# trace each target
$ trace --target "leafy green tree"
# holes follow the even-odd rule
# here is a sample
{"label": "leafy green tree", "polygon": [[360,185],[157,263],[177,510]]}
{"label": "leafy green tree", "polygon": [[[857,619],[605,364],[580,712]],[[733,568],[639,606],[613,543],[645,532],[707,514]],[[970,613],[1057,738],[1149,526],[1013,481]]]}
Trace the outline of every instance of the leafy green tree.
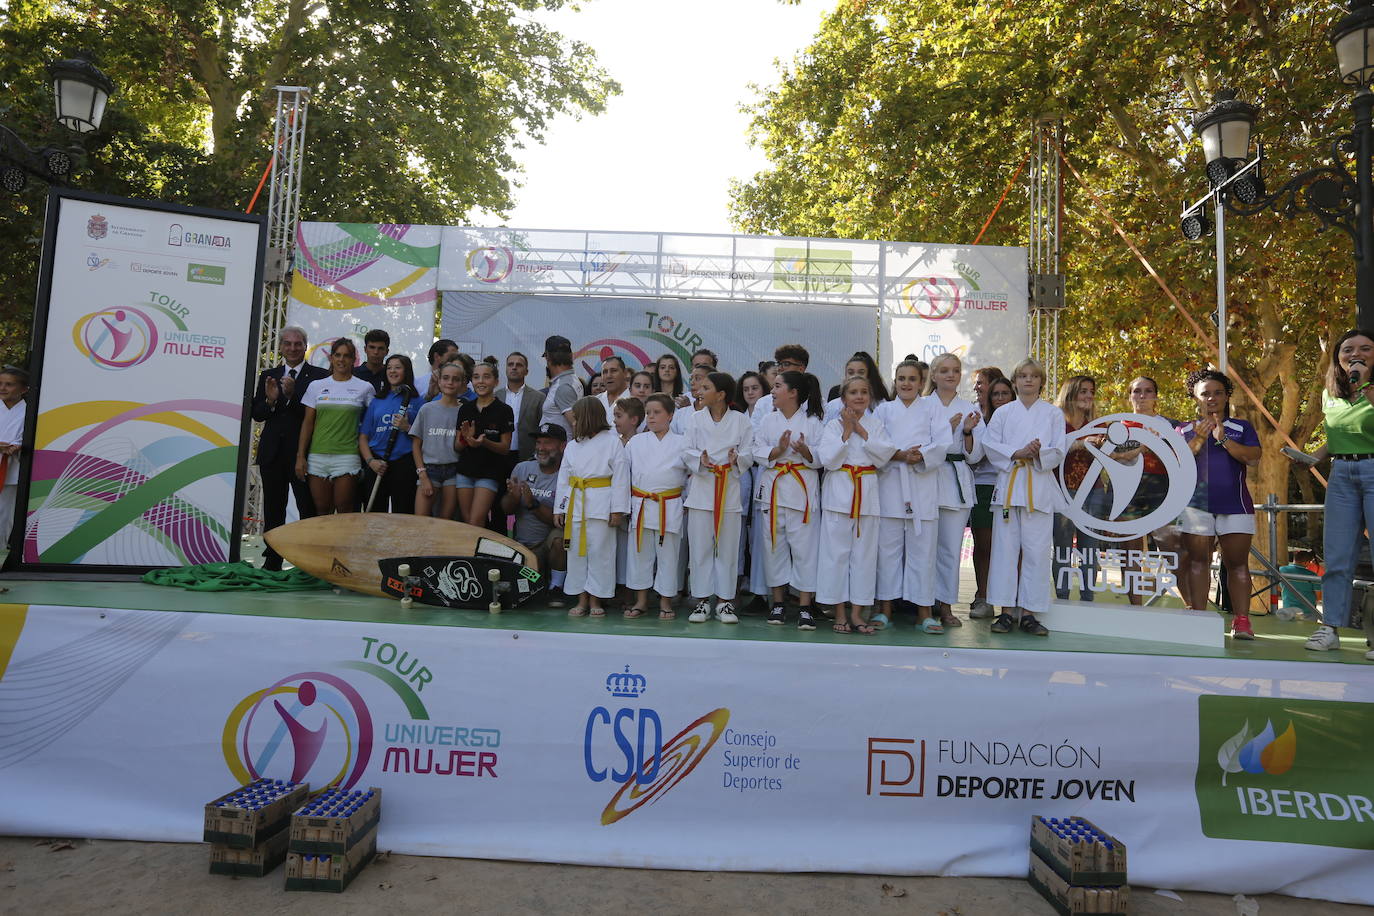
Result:
{"label": "leafy green tree", "polygon": [[[244,209],[270,157],[277,84],[311,89],[301,200],[301,219],[433,223],[457,222],[479,208],[502,214],[512,205],[512,180],[518,173],[522,137],[538,143],[550,119],[560,113],[598,113],[619,87],[598,67],[592,50],[539,24],[537,12],[562,6],[562,0],[191,0],[14,0],[0,12],[0,83],[9,106],[0,117],[34,146],[53,135],[51,94],[41,68],[77,49],[90,51],[118,87],[100,134],[89,143],[86,167],[72,183],[82,188],[133,197],[231,209]],[[34,292],[45,190],[33,182],[7,217],[0,218],[0,332],[6,361],[22,360]]]}
{"label": "leafy green tree", "polygon": [[[963,3],[953,0],[856,0],[839,4],[806,50],[752,104],[752,135],[773,166],[732,189],[732,218],[746,232],[970,243],[1030,147],[1032,123],[1044,116],[1062,118],[1067,158],[1206,330],[1215,304],[1215,261],[1211,244],[1188,245],[1177,231],[1180,209],[1205,193],[1202,152],[1190,121],[1219,88],[1232,88],[1262,108],[1256,131],[1264,142],[1270,187],[1326,159],[1329,138],[1349,130],[1348,92],[1340,86],[1325,33],[1342,11],[1334,5],[1253,0],[1047,0],[1037,4]],[[1353,265],[1349,239],[1339,232],[1318,233],[1314,217],[1288,221],[1269,214],[1228,220],[1229,360],[1277,419],[1279,429],[1304,444],[1320,426],[1319,386],[1333,339],[1354,322]],[[1191,416],[1181,379],[1210,360],[1207,350],[1114,232],[1104,212],[1065,168],[1063,242],[1069,307],[1062,319],[1061,374],[1082,371],[1098,376],[1103,407],[1122,406],[1129,379],[1144,373],[1159,379],[1167,413]],[[1251,482],[1257,496],[1289,494],[1290,468],[1278,453],[1281,437],[1242,396],[1235,405],[1261,432],[1267,455]],[[982,241],[989,244],[1026,245],[1027,184],[1023,177]],[[1296,474],[1296,485],[1313,498],[1309,476]]]}

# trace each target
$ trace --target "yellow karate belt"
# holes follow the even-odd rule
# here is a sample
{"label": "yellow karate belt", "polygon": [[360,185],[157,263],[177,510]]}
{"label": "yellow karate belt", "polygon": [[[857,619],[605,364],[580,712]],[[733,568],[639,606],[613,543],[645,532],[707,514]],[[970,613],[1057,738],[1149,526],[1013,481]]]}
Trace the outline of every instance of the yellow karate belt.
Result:
{"label": "yellow karate belt", "polygon": [[807,469],[807,465],[794,462],[781,462],[772,466],[778,472],[773,481],[770,491],[769,509],[770,515],[769,527],[770,533],[770,546],[776,549],[777,490],[779,482],[786,476],[794,478],[802,488],[805,500],[803,523],[808,525],[810,520],[809,509],[809,495],[805,480],[800,472]]}
{"label": "yellow karate belt", "polygon": [[713,553],[718,549],[719,535],[723,519],[725,500],[728,489],[729,474],[735,467],[733,463],[728,463],[717,465],[707,463],[705,470],[714,477],[713,486],[713,526],[715,546]]}
{"label": "yellow karate belt", "polygon": [[[658,505],[660,518],[658,544],[662,546],[664,539],[666,524],[666,505],[668,500],[678,498],[682,495],[682,487],[659,491],[647,491],[632,487],[631,496],[654,502]],[[642,550],[642,533],[644,525],[645,507],[641,504],[639,515],[636,521],[635,532],[636,553]]]}
{"label": "yellow karate belt", "polygon": [[585,504],[586,496],[585,491],[589,489],[609,488],[612,483],[611,477],[569,477],[570,492],[567,513],[565,518],[564,541],[565,545],[570,541],[578,491],[582,491],[584,504],[580,525],[577,557],[586,556],[586,508]]}
{"label": "yellow karate belt", "polygon": [[862,478],[868,475],[874,475],[878,472],[876,466],[858,466],[846,464],[841,468],[849,474],[853,488],[849,518],[856,520],[856,537],[862,533],[859,520],[861,516],[863,491]]}
{"label": "yellow karate belt", "polygon": [[1035,511],[1033,496],[1033,470],[1030,459],[1017,459],[1013,465],[1007,489],[1004,498],[1004,507],[1003,518],[1007,517],[1010,509],[1018,473],[1024,468],[1027,472],[1027,484],[1028,498],[1026,507],[1030,511]]}

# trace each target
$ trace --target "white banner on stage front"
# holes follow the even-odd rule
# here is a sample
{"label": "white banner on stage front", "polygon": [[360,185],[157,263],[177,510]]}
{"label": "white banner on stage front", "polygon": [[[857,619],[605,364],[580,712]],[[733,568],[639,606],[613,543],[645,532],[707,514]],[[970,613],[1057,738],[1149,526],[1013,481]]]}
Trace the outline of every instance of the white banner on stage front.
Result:
{"label": "white banner on stage front", "polygon": [[391,339],[390,352],[408,355],[423,367],[428,349],[433,342],[437,303],[436,278],[439,258],[440,226],[304,222],[299,225],[287,324],[305,328],[310,343],[309,358],[314,365],[328,366],[329,346],[340,337],[352,337],[357,345],[361,362],[363,337],[374,328],[387,331]]}
{"label": "white banner on stage front", "polygon": [[1030,816],[1083,815],[1128,843],[1133,884],[1249,894],[1273,892],[1374,904],[1366,867],[1374,838],[1374,683],[1355,666],[1186,658],[567,634],[0,604],[0,684],[0,829],[7,833],[188,841],[200,839],[202,804],[254,775],[385,790],[380,843],[397,852],[638,867],[1024,876]]}
{"label": "white banner on stage front", "polygon": [[599,370],[601,360],[612,355],[623,358],[632,371],[651,365],[663,354],[675,355],[686,371],[693,351],[705,347],[717,353],[722,370],[736,376],[772,355],[778,344],[801,342],[812,352],[810,370],[826,383],[841,376],[845,360],[856,350],[874,350],[876,332],[870,308],[815,303],[804,308],[777,302],[724,303],[703,301],[457,292],[443,293],[442,333],[477,358],[491,353],[502,359],[513,350],[526,353],[537,366],[546,335],[561,333],[571,338],[576,372],[584,379]]}
{"label": "white banner on stage front", "polygon": [[963,360],[965,386],[970,385],[974,370],[996,365],[1009,375],[1013,366],[1028,355],[1028,298],[1026,252],[1024,248],[919,244],[889,244],[885,247],[885,268],[881,330],[884,369],[890,371],[908,353],[928,362],[942,352],[953,352]]}

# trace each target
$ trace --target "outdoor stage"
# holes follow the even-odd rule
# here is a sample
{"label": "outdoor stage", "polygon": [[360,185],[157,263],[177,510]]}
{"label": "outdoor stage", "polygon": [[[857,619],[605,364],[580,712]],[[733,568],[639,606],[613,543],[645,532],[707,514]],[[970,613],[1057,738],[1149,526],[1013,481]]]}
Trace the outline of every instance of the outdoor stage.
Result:
{"label": "outdoor stage", "polygon": [[555,608],[486,613],[400,608],[396,602],[328,591],[275,594],[198,593],[134,583],[5,580],[0,611],[0,832],[197,841],[203,803],[253,774],[384,788],[381,844],[407,853],[664,868],[982,875],[1024,875],[1030,815],[1084,815],[1128,843],[1133,884],[1232,893],[1272,892],[1374,904],[1364,873],[1374,838],[1368,771],[1374,756],[1374,687],[1359,639],[1337,654],[1302,650],[1310,625],[1257,618],[1258,639],[1217,650],[1064,634],[991,636],[982,620],[937,636],[920,635],[907,618],[871,637],[772,626],[747,613],[736,626],[675,621],[574,618]]}

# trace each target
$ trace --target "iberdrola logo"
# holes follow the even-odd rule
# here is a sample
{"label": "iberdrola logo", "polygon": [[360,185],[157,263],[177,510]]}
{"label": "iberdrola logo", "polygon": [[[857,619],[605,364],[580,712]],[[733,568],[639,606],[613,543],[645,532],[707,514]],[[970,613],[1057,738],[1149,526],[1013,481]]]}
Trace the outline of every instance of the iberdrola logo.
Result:
{"label": "iberdrola logo", "polygon": [[1289,722],[1286,730],[1276,738],[1272,721],[1267,720],[1264,729],[1257,734],[1250,731],[1250,724],[1247,719],[1241,730],[1226,741],[1218,751],[1217,760],[1223,772],[1222,785],[1226,786],[1228,775],[1242,772],[1256,774],[1282,775],[1291,769],[1296,758],[1297,740],[1293,722]]}
{"label": "iberdrola logo", "polygon": [[1201,832],[1210,838],[1374,850],[1374,707],[1374,703],[1266,697],[1202,695],[1197,700],[1198,732],[1195,785]]}

